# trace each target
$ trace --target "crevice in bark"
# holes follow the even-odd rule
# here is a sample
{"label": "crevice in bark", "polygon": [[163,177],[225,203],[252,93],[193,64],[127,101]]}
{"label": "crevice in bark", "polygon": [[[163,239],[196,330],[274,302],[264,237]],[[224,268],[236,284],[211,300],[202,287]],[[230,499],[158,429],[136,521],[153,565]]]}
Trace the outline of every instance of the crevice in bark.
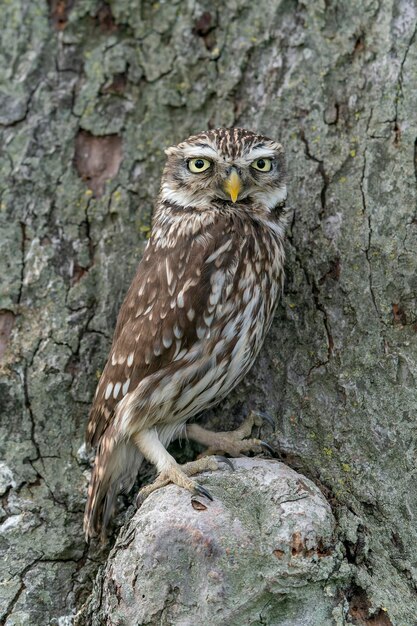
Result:
{"label": "crevice in bark", "polygon": [[323,317],[323,323],[325,328],[327,339],[327,358],[322,362],[314,366],[309,370],[308,375],[309,377],[313,370],[325,365],[328,363],[332,355],[334,346],[334,341],[331,332],[330,325],[327,313],[325,307],[321,304],[319,299],[320,291],[318,286],[315,280],[313,280],[312,287],[312,292],[316,308],[322,313]]}
{"label": "crevice in bark", "polygon": [[[3,127],[8,129],[16,127],[27,119],[31,110],[34,96],[39,86],[45,81],[41,80],[35,84],[35,85],[29,92],[27,95],[24,106],[24,109],[21,114],[16,116],[9,120],[6,120],[2,122],[0,120],[0,130],[2,126]],[[30,84],[30,75],[27,80],[27,84]]]}
{"label": "crevice in bark", "polygon": [[319,216],[321,220],[325,214],[326,210],[326,195],[329,183],[329,177],[325,169],[324,165],[324,161],[313,155],[311,152],[307,138],[304,129],[300,129],[300,137],[304,145],[305,149],[305,154],[308,159],[313,161],[318,164],[318,171],[322,179],[322,188],[320,194],[321,207],[321,211]]}
{"label": "crevice in bark", "polygon": [[91,226],[89,214],[89,211],[92,198],[90,198],[87,203],[85,209],[86,236],[88,240],[89,264],[85,271],[88,271],[94,264],[95,244],[92,237],[91,232]]}
{"label": "crevice in bark", "polygon": [[17,299],[17,304],[20,304],[22,296],[23,288],[25,273],[25,257],[26,251],[25,253],[26,231],[26,224],[22,221],[20,222],[21,236],[21,244],[20,251],[21,261],[20,280],[19,289]]}
{"label": "crevice in bark", "polygon": [[21,595],[26,588],[24,578],[26,575],[41,559],[37,558],[26,566],[19,574],[20,582],[20,586],[18,590],[14,596],[9,603],[5,611],[4,617],[0,621],[0,626],[5,626],[8,619],[13,613],[15,607]]}
{"label": "crevice in bark", "polygon": [[[333,353],[334,346],[334,342],[331,331],[330,324],[326,310],[320,301],[320,288],[314,277],[310,277],[310,276],[302,261],[296,250],[295,256],[298,263],[303,272],[307,284],[311,290],[316,309],[321,313],[325,332],[327,340],[327,355],[325,359],[313,364],[307,373],[307,379],[309,382],[311,373],[315,370],[327,365]],[[288,239],[291,241],[290,236]]]}
{"label": "crevice in bark", "polygon": [[365,147],[363,158],[363,165],[360,183],[360,187],[362,203],[362,212],[367,224],[368,238],[367,245],[364,251],[369,271],[368,276],[370,293],[374,309],[380,322],[384,325],[387,325],[383,320],[376,301],[376,297],[373,284],[372,263],[371,264],[370,252],[372,244],[372,228],[371,217],[367,210],[366,199],[366,194],[364,189],[364,185],[366,169],[366,154],[367,150]]}
{"label": "crevice in bark", "polygon": [[414,43],[416,37],[417,31],[417,21],[409,41],[406,47],[404,55],[401,61],[397,82],[396,89],[396,96],[394,100],[395,108],[395,116],[394,123],[395,121],[395,126],[399,131],[398,118],[398,109],[399,99],[403,97],[403,76],[404,66],[411,48]]}
{"label": "crevice in bark", "polygon": [[[29,417],[31,426],[31,440],[36,452],[36,457],[29,460],[33,468],[33,464],[33,463],[41,458],[40,447],[35,435],[36,429],[36,422],[35,417],[32,410],[28,387],[29,370],[33,363],[33,360],[40,346],[41,342],[40,340],[33,354],[31,362],[24,365],[22,375],[23,373],[23,387],[25,402],[25,406],[28,412]],[[35,468],[32,469],[38,474]]]}

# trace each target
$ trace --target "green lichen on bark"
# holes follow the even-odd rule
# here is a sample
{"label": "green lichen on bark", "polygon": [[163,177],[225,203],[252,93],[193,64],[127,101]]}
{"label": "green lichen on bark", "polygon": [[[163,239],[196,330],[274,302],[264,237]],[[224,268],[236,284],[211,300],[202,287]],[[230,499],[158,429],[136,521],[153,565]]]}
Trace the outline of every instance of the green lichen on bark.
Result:
{"label": "green lichen on bark", "polygon": [[[237,421],[250,401],[277,416],[276,444],[286,461],[319,483],[331,501],[357,589],[363,589],[374,609],[397,626],[412,623],[417,612],[415,567],[417,490],[414,483],[417,358],[416,337],[417,214],[416,209],[416,6],[411,0],[304,2],[149,2],[81,0],[49,1],[3,0],[0,57],[0,270],[1,280],[0,321],[15,319],[3,360],[0,386],[1,456],[13,479],[4,479],[1,514],[2,624],[44,624],[72,613],[87,595],[101,556],[85,547],[80,529],[86,484],[85,468],[77,458],[92,394],[110,342],[116,314],[144,246],[166,146],[208,126],[243,125],[280,139],[287,150],[290,202],[296,211],[288,240],[287,280],[283,300],[259,361],[249,379],[208,418],[228,426]],[[93,137],[120,136],[122,153],[111,179],[91,193],[100,171],[86,172],[73,164],[80,132]]]}

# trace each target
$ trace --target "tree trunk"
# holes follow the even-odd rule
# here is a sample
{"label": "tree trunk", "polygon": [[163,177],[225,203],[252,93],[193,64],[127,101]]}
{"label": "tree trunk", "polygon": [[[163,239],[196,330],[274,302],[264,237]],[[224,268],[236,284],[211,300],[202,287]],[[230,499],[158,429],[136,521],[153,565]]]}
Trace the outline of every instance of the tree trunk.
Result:
{"label": "tree trunk", "polygon": [[414,625],[417,613],[416,533],[417,489],[414,484],[416,451],[417,309],[417,219],[416,204],[417,86],[416,3],[412,0],[377,0],[184,2],[72,0],[5,0],[0,2],[2,26],[0,56],[0,276],[1,429],[0,508],[2,595],[0,623],[8,626],[65,624],[88,597],[98,568],[108,555],[106,547],[86,546],[81,531],[88,467],[78,458],[89,407],[110,343],[117,312],[143,250],[164,160],[163,148],[209,127],[239,125],[281,140],[287,152],[289,199],[295,214],[288,238],[285,293],[259,361],[246,381],[207,418],[227,429],[239,423],[250,404],[274,414],[278,430],[270,440],[280,451],[283,461],[313,480],[331,504],[351,576],[333,602],[342,624]]}

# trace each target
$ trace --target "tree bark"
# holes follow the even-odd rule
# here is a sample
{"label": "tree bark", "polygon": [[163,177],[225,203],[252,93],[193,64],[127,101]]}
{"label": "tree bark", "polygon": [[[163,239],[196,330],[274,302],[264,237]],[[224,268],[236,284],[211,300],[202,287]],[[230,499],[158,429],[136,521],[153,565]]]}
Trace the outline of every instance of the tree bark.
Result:
{"label": "tree bark", "polygon": [[415,423],[417,364],[417,217],[416,204],[417,86],[416,3],[412,0],[377,0],[184,2],[150,2],[83,0],[3,0],[0,57],[0,277],[0,353],[2,357],[0,391],[0,487],[2,596],[0,625],[66,624],[88,596],[99,565],[107,558],[107,548],[86,547],[81,530],[88,469],[77,456],[98,375],[104,364],[119,307],[145,244],[164,159],[163,148],[207,127],[239,125],[280,139],[287,152],[289,199],[295,214],[288,238],[285,293],[261,356],[248,379],[206,418],[225,429],[237,425],[251,404],[268,411],[277,421],[274,443],[286,463],[307,476],[318,485],[332,506],[351,576],[336,599],[341,623],[411,625],[417,613],[416,533],[417,489],[414,483],[417,435]]}

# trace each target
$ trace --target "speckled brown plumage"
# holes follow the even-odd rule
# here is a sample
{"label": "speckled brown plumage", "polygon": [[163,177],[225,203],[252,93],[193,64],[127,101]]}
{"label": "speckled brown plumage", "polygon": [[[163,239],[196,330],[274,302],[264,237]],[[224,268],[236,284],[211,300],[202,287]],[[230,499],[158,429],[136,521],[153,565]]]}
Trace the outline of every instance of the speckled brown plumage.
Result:
{"label": "speckled brown plumage", "polygon": [[[87,434],[87,443],[98,448],[89,490],[85,521],[86,536],[90,536],[109,523],[117,493],[131,488],[144,456],[155,463],[159,472],[179,467],[164,449],[172,439],[180,434],[189,418],[224,398],[251,367],[271,323],[282,282],[284,257],[283,240],[286,218],[283,150],[278,143],[242,129],[221,129],[194,136],[167,151],[168,158],[155,211],[151,237],[119,314],[110,354],[99,383],[91,411]],[[233,175],[238,182],[239,196],[235,202],[231,201],[226,181]],[[190,159],[204,160],[209,164],[207,172],[190,173]],[[259,172],[252,166],[266,160],[271,162],[271,172]],[[191,489],[194,482],[183,483]]]}

